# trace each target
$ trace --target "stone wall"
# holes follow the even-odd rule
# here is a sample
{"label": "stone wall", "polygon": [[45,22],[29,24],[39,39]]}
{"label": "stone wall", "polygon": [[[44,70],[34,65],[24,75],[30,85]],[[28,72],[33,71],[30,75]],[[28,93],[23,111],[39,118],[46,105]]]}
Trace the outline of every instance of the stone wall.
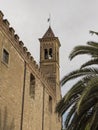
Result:
{"label": "stone wall", "polygon": [[[50,86],[51,84],[45,77],[40,70],[34,59],[28,51],[26,47],[25,48],[23,42],[19,40],[19,36],[17,35],[12,27],[9,27],[10,25],[8,21],[3,19],[3,15],[1,11],[0,12],[0,130],[5,130],[3,129],[12,130],[60,130],[61,124],[61,123],[58,119],[57,114],[55,114],[56,99],[54,91]],[[33,74],[35,78],[35,95],[33,99],[30,95],[30,74]],[[8,63],[5,63],[3,59],[3,52],[4,48],[9,54],[9,56]],[[52,112],[49,111],[49,95],[52,99]]]}
{"label": "stone wall", "polygon": [[[5,119],[6,127],[8,127],[11,123],[13,119],[15,126],[15,130],[21,129],[20,128],[21,116],[21,112],[22,96],[23,86],[24,68],[24,62],[23,60],[17,52],[15,48],[11,45],[10,41],[0,30],[0,109],[2,114],[1,117],[1,125],[4,126],[4,120],[3,118],[5,117],[4,114],[6,114],[6,120]],[[7,65],[3,60],[3,49],[6,49],[9,53],[9,62]],[[7,113],[7,115],[5,112],[5,108]]]}

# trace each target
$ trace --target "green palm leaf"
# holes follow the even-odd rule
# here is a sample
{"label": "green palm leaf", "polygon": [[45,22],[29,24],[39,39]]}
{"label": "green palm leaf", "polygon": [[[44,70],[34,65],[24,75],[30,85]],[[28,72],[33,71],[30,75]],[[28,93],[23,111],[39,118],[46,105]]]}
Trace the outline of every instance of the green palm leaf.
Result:
{"label": "green palm leaf", "polygon": [[67,128],[70,123],[72,117],[76,110],[76,103],[75,103],[70,110],[66,118],[65,123],[64,123]]}
{"label": "green palm leaf", "polygon": [[93,59],[85,63],[81,66],[81,69],[88,66],[94,65],[98,65],[98,58],[94,59]]}
{"label": "green palm leaf", "polygon": [[96,130],[98,129],[98,103],[97,103],[94,108],[94,112],[90,125],[90,129],[93,130],[95,129]]}
{"label": "green palm leaf", "polygon": [[81,76],[90,75],[94,75],[98,74],[98,68],[86,68],[82,69],[73,71],[67,75],[63,77],[63,80],[62,78],[61,82],[62,87],[68,80],[75,79]]}
{"label": "green palm leaf", "polygon": [[70,60],[72,60],[75,56],[83,54],[87,54],[92,56],[93,57],[98,57],[98,48],[90,46],[78,46],[76,47],[75,47],[69,56]]}
{"label": "green palm leaf", "polygon": [[98,35],[98,32],[93,31],[89,31],[89,33],[93,34],[91,35],[95,34]]}
{"label": "green palm leaf", "polygon": [[[81,68],[71,72],[63,77],[61,81],[61,86],[64,86],[65,83],[69,81],[74,79],[76,80],[76,82],[64,97],[60,100],[58,104],[57,103],[56,112],[57,112],[61,115],[67,111],[68,113],[67,117],[65,121],[65,125],[67,130],[98,130],[98,108],[98,69],[97,65],[96,67],[95,66],[88,68],[88,66],[95,65],[96,65],[98,64],[98,42],[89,41],[88,43],[87,41],[87,45],[80,46],[76,46],[73,50],[69,56],[70,60],[72,60],[75,56],[80,55],[86,54],[91,56],[91,59],[82,65]],[[98,32],[90,31],[90,33],[98,35]],[[79,78],[78,80],[75,79]]]}
{"label": "green palm leaf", "polygon": [[[95,99],[97,99],[98,97],[97,95],[98,95],[98,77],[97,75],[96,77],[93,77],[88,83],[86,88],[85,86],[85,90],[84,90],[82,95],[77,105],[77,110],[79,114],[80,110],[81,112],[82,106],[83,108],[86,103],[87,107],[89,107],[89,103],[87,105],[87,102],[90,102],[92,103],[91,100],[93,101],[93,100],[96,101]],[[94,103],[96,102],[92,102]],[[91,101],[89,101],[89,100],[90,100]],[[85,106],[85,108],[86,108],[86,107]],[[96,94],[96,93],[97,93],[97,94]]]}
{"label": "green palm leaf", "polygon": [[98,42],[90,41],[86,43],[88,44],[88,45],[93,47],[98,48]]}

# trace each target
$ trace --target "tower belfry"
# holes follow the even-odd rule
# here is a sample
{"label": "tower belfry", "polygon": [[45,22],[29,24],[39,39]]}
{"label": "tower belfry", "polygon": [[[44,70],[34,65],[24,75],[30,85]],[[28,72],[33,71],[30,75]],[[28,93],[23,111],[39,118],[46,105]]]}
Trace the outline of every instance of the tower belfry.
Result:
{"label": "tower belfry", "polygon": [[51,81],[53,89],[56,89],[56,86],[59,86],[59,80],[60,82],[59,75],[59,51],[60,43],[58,37],[55,36],[50,26],[49,26],[48,30],[46,32],[43,36],[43,37],[39,39],[40,43],[40,68],[41,70],[50,81]]}

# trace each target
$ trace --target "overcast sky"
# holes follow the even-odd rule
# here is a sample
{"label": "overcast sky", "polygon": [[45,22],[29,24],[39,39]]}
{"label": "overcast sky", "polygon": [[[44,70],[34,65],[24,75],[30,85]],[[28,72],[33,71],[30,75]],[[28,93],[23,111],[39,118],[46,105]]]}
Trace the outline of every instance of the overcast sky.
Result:
{"label": "overcast sky", "polygon": [[[60,79],[66,74],[75,69],[79,68],[80,64],[84,62],[88,58],[81,56],[83,57],[78,57],[73,60],[74,61],[69,61],[68,57],[74,46],[86,44],[87,41],[92,40],[96,40],[97,42],[98,38],[96,36],[92,36],[89,34],[89,30],[91,30],[98,31],[98,0],[0,0],[0,9],[4,14],[4,18],[8,19],[9,23],[10,21],[10,26],[12,26],[15,30],[16,34],[18,34],[20,38],[31,53],[35,59],[39,64],[39,43],[38,38],[41,38],[49,27],[47,20],[49,16],[49,12],[51,15],[51,26],[56,36],[58,36],[61,43],[60,54],[60,72],[61,74]],[[69,88],[67,85],[66,88],[62,91],[67,91],[65,90]]]}

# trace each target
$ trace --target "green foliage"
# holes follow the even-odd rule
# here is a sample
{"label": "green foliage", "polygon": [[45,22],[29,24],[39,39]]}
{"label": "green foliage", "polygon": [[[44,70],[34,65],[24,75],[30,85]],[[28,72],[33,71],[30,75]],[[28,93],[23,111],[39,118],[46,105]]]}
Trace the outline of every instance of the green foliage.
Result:
{"label": "green foliage", "polygon": [[[83,54],[86,54],[91,56],[91,59],[82,65],[79,69],[69,73],[70,74],[65,75],[63,79],[61,81],[61,86],[64,86],[66,83],[67,82],[74,79],[76,80],[76,82],[68,92],[61,100],[57,105],[56,109],[56,113],[57,112],[61,115],[67,111],[69,110],[68,114],[66,118],[65,123],[66,130],[98,130],[98,125],[97,121],[98,117],[98,67],[92,66],[93,65],[98,65],[98,43],[96,42],[90,41],[92,42],[87,42],[87,45],[83,46],[78,46],[74,48],[69,57],[72,60],[75,56]],[[90,31],[90,33],[95,34],[97,35],[98,33],[93,31]],[[81,78],[78,80],[75,79],[79,77]],[[93,67],[88,67],[91,66]]]}

